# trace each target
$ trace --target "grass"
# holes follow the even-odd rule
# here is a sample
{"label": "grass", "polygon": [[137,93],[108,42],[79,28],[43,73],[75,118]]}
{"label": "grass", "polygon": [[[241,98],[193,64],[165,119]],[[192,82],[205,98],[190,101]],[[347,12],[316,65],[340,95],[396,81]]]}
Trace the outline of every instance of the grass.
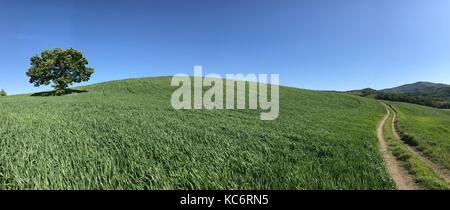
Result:
{"label": "grass", "polygon": [[259,110],[173,110],[170,104],[170,98],[174,88],[170,86],[170,77],[158,77],[116,81],[76,88],[88,92],[56,97],[33,97],[29,95],[0,97],[0,189],[7,189],[395,189],[394,185],[384,167],[378,148],[375,131],[377,124],[384,115],[384,109],[377,101],[336,93],[328,93],[280,87],[280,117],[274,121],[260,121]]}
{"label": "grass", "polygon": [[398,115],[398,127],[402,136],[406,139],[408,143],[420,150],[434,161],[450,170],[450,112],[446,110],[442,110],[434,108],[404,103],[398,103],[396,102],[391,104],[396,108]]}
{"label": "grass", "polygon": [[384,127],[384,134],[390,148],[394,156],[401,161],[402,165],[414,176],[416,180],[420,185],[426,189],[446,190],[450,189],[450,185],[446,181],[441,178],[429,167],[425,164],[410,151],[408,149],[399,139],[395,139],[392,129],[391,124],[393,120],[393,114],[391,114],[387,122]]}

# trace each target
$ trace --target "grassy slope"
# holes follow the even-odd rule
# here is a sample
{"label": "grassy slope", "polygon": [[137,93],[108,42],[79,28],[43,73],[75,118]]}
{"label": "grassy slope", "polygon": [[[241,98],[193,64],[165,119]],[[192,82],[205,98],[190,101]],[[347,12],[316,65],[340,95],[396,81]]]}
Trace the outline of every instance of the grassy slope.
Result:
{"label": "grassy slope", "polygon": [[413,174],[416,180],[423,188],[428,189],[450,189],[450,185],[448,184],[433,171],[430,167],[425,164],[414,155],[399,139],[395,139],[391,125],[393,118],[392,112],[387,122],[384,127],[384,134],[387,141],[389,145],[390,149],[396,158],[400,160],[404,167],[412,174]]}
{"label": "grassy slope", "polygon": [[397,110],[399,118],[398,123],[399,129],[408,135],[413,137],[413,143],[417,144],[417,148],[422,151],[438,163],[444,166],[448,169],[450,169],[450,112],[447,110],[442,110],[423,106],[404,103],[392,103]]}
{"label": "grassy slope", "polygon": [[173,90],[168,77],[116,81],[83,87],[89,93],[75,94],[59,97],[33,97],[25,95],[0,98],[0,188],[79,189],[344,189],[393,189],[394,185],[388,176],[378,151],[375,131],[377,124],[385,113],[383,107],[376,101],[342,94],[318,92],[287,88],[280,88],[280,117],[274,121],[259,121],[259,111],[243,110],[192,110],[176,111],[171,108],[170,99]]}

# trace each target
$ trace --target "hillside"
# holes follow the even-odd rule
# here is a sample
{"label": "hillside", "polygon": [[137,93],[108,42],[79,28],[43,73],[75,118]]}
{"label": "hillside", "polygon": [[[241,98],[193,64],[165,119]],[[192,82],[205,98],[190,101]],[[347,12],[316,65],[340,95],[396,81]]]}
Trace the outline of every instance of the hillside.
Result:
{"label": "hillside", "polygon": [[88,92],[56,97],[48,97],[25,95],[0,97],[0,151],[0,189],[7,189],[393,189],[394,185],[386,171],[379,153],[375,131],[378,123],[385,113],[384,108],[377,101],[338,93],[329,93],[280,87],[280,117],[274,121],[260,121],[258,110],[174,110],[170,104],[170,97],[175,88],[170,86],[170,77],[161,77],[115,81],[76,88]]}
{"label": "hillside", "polygon": [[[424,82],[416,82],[418,83],[404,85],[394,88],[382,90],[380,91],[386,94],[399,94],[411,96],[421,99],[425,103],[418,103],[418,104],[431,106],[439,108],[450,108],[450,85],[434,83]],[[404,102],[409,102],[408,100]]]}
{"label": "hillside", "polygon": [[428,106],[447,109],[450,108],[450,85],[434,83],[426,82],[416,82],[418,83],[408,84],[392,88],[380,90],[376,90],[368,88],[359,90],[348,91],[348,93],[359,96],[366,97],[374,98],[384,100],[405,102]]}
{"label": "hillside", "polygon": [[450,88],[450,85],[436,83],[426,82],[415,82],[417,83],[403,85],[397,87],[380,90],[381,92],[390,93],[400,93],[419,94],[433,94],[437,90],[443,88]]}
{"label": "hillside", "polygon": [[393,103],[393,106],[397,109],[398,115],[398,123],[399,129],[409,136],[409,143],[416,147],[436,162],[445,167],[450,171],[450,112],[447,110],[443,110],[406,103]]}

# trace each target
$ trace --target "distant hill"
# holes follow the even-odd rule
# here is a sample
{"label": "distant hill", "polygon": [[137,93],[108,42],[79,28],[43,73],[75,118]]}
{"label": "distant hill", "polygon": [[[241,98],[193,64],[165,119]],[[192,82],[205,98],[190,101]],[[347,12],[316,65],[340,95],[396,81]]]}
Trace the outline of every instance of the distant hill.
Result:
{"label": "distant hill", "polygon": [[370,88],[364,88],[366,89],[357,90],[347,91],[353,95],[355,95],[363,97],[368,97],[375,96],[378,92],[377,90]]}
{"label": "distant hill", "polygon": [[426,82],[417,82],[412,84],[408,84],[392,88],[380,90],[380,91],[388,93],[401,93],[420,94],[433,94],[437,92],[442,89],[450,89],[450,85],[436,83]]}
{"label": "distant hill", "polygon": [[352,94],[364,97],[378,98],[377,99],[396,101],[406,102],[429,106],[440,108],[450,108],[450,85],[444,84],[435,83],[427,82],[418,82],[416,83],[403,85],[397,87],[379,90],[375,90],[370,88],[359,90],[348,91]]}

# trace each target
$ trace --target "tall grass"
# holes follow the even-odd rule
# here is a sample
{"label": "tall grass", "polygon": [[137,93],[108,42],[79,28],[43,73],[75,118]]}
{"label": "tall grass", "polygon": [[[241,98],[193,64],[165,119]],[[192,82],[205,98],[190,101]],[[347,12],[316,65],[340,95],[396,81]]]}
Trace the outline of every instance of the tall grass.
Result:
{"label": "tall grass", "polygon": [[404,103],[397,103],[391,103],[396,109],[398,113],[398,126],[403,136],[406,136],[407,142],[413,146],[415,146],[433,160],[443,166],[450,170],[450,112],[434,108]]}
{"label": "tall grass", "polygon": [[430,167],[425,164],[417,157],[402,143],[400,139],[396,139],[393,134],[393,131],[391,125],[394,121],[392,112],[387,122],[384,127],[384,134],[390,148],[393,154],[397,159],[401,161],[402,165],[413,175],[415,179],[423,188],[427,189],[442,190],[446,190],[450,189],[450,185],[444,180],[437,175]]}
{"label": "tall grass", "polygon": [[25,95],[0,97],[0,189],[7,189],[393,189],[394,185],[388,176],[377,148],[376,126],[385,113],[383,107],[376,101],[341,94],[302,90],[282,87],[280,91],[280,117],[274,121],[260,121],[259,110],[172,110],[170,99],[173,89],[169,77],[124,80],[93,85],[79,88],[89,92],[56,97],[44,97]]}

